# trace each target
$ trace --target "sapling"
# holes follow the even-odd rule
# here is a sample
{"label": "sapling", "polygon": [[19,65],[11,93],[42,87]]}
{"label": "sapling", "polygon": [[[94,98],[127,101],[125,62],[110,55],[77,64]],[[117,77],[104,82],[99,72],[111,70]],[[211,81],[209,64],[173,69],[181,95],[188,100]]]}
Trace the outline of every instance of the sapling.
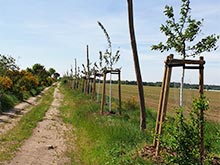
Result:
{"label": "sapling", "polygon": [[[182,2],[181,8],[179,13],[180,15],[179,20],[176,19],[174,14],[174,10],[172,6],[170,6],[166,5],[165,8],[164,13],[167,18],[166,23],[161,25],[160,30],[163,34],[164,33],[167,38],[166,42],[164,43],[160,42],[159,44],[155,45],[152,46],[152,50],[158,50],[162,52],[167,51],[173,49],[181,56],[183,60],[189,57],[193,57],[201,55],[204,52],[208,52],[216,50],[219,47],[216,45],[219,38],[219,36],[214,34],[208,36],[198,41],[195,40],[199,37],[197,37],[201,32],[201,30],[202,24],[204,20],[202,19],[199,21],[193,19],[191,15],[190,0],[181,0]],[[180,94],[180,106],[183,106],[183,86],[184,82],[185,72],[184,67],[182,71]]]}
{"label": "sapling", "polygon": [[98,22],[98,24],[103,31],[106,37],[108,45],[108,47],[105,52],[103,57],[105,61],[106,65],[106,69],[109,70],[110,70],[110,80],[109,97],[109,110],[111,113],[111,105],[112,89],[112,75],[111,73],[113,69],[113,65],[118,62],[118,61],[120,57],[120,52],[121,51],[117,50],[114,56],[112,53],[112,45],[109,34],[108,34],[106,29],[105,28],[101,23],[102,22]]}

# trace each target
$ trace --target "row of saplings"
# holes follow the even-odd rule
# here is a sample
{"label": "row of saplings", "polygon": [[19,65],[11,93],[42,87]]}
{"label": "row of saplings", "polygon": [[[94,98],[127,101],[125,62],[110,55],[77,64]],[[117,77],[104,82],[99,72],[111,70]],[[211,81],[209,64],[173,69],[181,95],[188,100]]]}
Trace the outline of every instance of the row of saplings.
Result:
{"label": "row of saplings", "polygon": [[[163,136],[155,136],[160,142],[160,155],[163,155],[163,159],[166,159],[166,162],[170,164],[174,163],[181,164],[198,164],[200,157],[200,128],[202,123],[205,127],[205,121],[204,117],[202,117],[200,112],[201,110],[206,111],[209,107],[209,103],[204,94],[202,97],[193,101],[193,104],[189,119],[186,120],[184,117],[183,108],[177,109],[175,118],[168,118],[165,122],[163,129]],[[108,72],[104,71],[103,73],[98,75],[99,79],[94,79],[94,75],[88,79],[84,76],[78,79],[67,79],[68,86],[76,90],[79,90],[87,95],[90,95],[93,100],[100,101],[100,94],[96,91],[98,86],[100,85],[100,79]],[[204,153],[203,161],[213,164],[219,163],[220,159],[213,155],[208,154],[208,150],[207,152]],[[155,146],[147,146],[142,151],[141,155],[150,155],[155,156],[156,149]],[[206,147],[210,152],[214,146],[211,142],[213,140],[220,140],[220,137],[212,137],[207,139],[203,137],[205,140],[205,151]],[[101,114],[114,114],[114,112],[108,108],[108,112],[103,112],[102,108],[102,104],[103,100],[101,100]],[[121,108],[122,107],[118,106],[119,114],[121,114]],[[215,130],[218,131],[213,134],[217,135],[219,134],[219,130]],[[102,80],[103,88],[106,81]],[[105,97],[105,93],[102,93],[101,96]],[[161,159],[155,159],[158,161],[164,161]],[[120,81],[117,83],[120,84]]]}
{"label": "row of saplings", "polygon": [[[203,114],[201,114],[201,111],[205,111],[209,109],[209,104],[207,100],[203,94],[199,99],[195,99],[193,102],[193,107],[190,113],[190,118],[186,120],[183,114],[183,108],[178,109],[174,120],[165,122],[164,130],[164,134],[155,135],[155,139],[160,142],[160,148],[161,154],[165,154],[164,158],[166,159],[166,164],[202,164],[205,162],[215,164],[219,164],[219,159],[214,156],[210,156],[207,149],[212,147],[210,142],[205,142],[205,146],[203,145],[204,133],[203,127],[205,126],[205,120]],[[72,81],[68,81],[69,85],[73,88],[82,90],[86,95],[91,94],[92,98],[99,100],[100,86],[101,77],[103,77],[101,109],[101,114],[104,114],[105,96],[105,92],[106,76],[109,72],[110,76],[109,110],[108,113],[112,113],[111,106],[111,78],[112,74],[118,74],[118,78],[119,106],[119,114],[121,114],[121,104],[120,69],[113,69],[113,65],[118,61],[120,56],[118,50],[114,57],[112,54],[112,50],[110,38],[106,30],[103,25],[99,21],[99,25],[104,32],[108,42],[108,48],[104,54],[104,55],[100,51],[100,60],[98,64],[96,62],[92,68],[89,59],[89,51],[87,45],[87,64],[83,66],[83,76],[80,76],[80,72],[75,61],[75,74],[71,74]],[[173,17],[171,8],[167,7],[165,13],[170,20]],[[170,48],[160,44],[152,48],[157,49],[163,51]],[[183,10],[190,11],[190,8],[186,8],[189,6],[188,1],[183,1]],[[146,150],[145,152],[157,152],[155,146],[153,146],[153,149]],[[161,31],[165,32],[165,27],[163,26]],[[96,92],[96,84],[98,82],[98,89]],[[102,62],[103,58],[105,61],[105,67]],[[217,38],[213,38],[215,43]],[[185,67],[185,64],[180,66]],[[213,48],[211,45],[210,50]],[[185,61],[185,55],[183,60]],[[70,72],[73,72],[72,68]],[[218,129],[216,134],[218,134]],[[208,152],[203,152],[206,150]]]}

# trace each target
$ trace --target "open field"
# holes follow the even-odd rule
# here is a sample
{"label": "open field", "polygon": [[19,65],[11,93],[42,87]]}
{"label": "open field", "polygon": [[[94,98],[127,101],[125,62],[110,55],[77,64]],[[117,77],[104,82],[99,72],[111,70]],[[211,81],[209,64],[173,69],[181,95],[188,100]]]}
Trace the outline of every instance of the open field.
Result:
{"label": "open field", "polygon": [[[212,121],[219,122],[220,122],[220,91],[205,91],[205,94],[209,101],[210,105],[209,104],[210,107],[206,114],[207,119]],[[149,108],[156,111],[157,110],[160,94],[161,87],[144,86],[145,100],[147,108]],[[172,115],[179,103],[179,89],[175,88],[170,88],[169,100],[168,105],[168,112],[171,116]],[[133,85],[123,85],[121,86],[122,90],[122,100],[125,101],[125,100],[134,97],[138,102],[138,91],[137,86]],[[199,94],[198,90],[191,89],[185,89],[184,92],[184,104],[187,112],[191,107],[193,98],[198,98]],[[117,98],[118,86],[114,83],[112,87],[113,91],[113,97]],[[107,96],[109,94],[108,90],[109,92],[108,86],[106,92]]]}

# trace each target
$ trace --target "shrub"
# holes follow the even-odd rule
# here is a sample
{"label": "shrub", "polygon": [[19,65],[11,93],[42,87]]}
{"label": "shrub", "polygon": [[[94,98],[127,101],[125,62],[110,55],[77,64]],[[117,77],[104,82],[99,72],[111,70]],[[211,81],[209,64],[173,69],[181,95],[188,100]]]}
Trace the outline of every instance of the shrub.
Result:
{"label": "shrub", "polygon": [[1,100],[1,105],[0,110],[2,111],[6,111],[12,108],[13,108],[13,107],[18,101],[16,97],[12,95],[7,94],[3,94],[1,97],[1,98],[0,102]]}
{"label": "shrub", "polygon": [[200,153],[199,149],[200,145],[200,129],[202,124],[204,126],[205,122],[204,118],[200,115],[200,111],[202,110],[204,111],[208,109],[209,105],[209,104],[207,100],[204,95],[203,97],[194,100],[193,103],[193,107],[190,113],[190,119],[186,121],[183,115],[183,109],[181,108],[178,109],[176,115],[174,122],[175,123],[166,123],[165,130],[165,135],[162,137],[161,141],[162,145],[166,148],[168,152],[166,156],[166,161],[167,159],[168,164],[178,164],[183,165],[200,164]]}
{"label": "shrub", "polygon": [[138,108],[138,103],[134,96],[128,99],[124,102],[124,108],[127,110],[133,110]]}
{"label": "shrub", "polygon": [[5,90],[4,91],[11,88],[13,83],[11,79],[8,77],[7,76],[5,77],[0,76],[0,86],[1,90]]}

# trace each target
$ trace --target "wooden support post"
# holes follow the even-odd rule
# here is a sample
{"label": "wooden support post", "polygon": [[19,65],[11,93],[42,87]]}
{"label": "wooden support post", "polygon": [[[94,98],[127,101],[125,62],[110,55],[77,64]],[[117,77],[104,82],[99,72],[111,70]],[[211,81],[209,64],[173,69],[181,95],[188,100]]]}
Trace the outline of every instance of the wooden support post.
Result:
{"label": "wooden support post", "polygon": [[78,84],[77,77],[78,79],[77,72],[77,64],[76,57],[74,61],[75,61],[75,74],[74,78],[75,76],[74,83],[74,89],[77,89],[78,88],[77,85],[78,87],[77,82]]}
{"label": "wooden support post", "polygon": [[87,64],[87,68],[86,83],[86,94],[88,95],[90,92],[90,71],[89,64],[90,66],[89,61],[89,47],[87,44],[86,50],[86,54]]}
{"label": "wooden support post", "polygon": [[[165,75],[164,82],[161,94],[162,94],[161,99],[161,103],[159,105],[160,110],[158,110],[158,111],[160,115],[158,118],[159,121],[158,122],[159,124],[155,126],[158,127],[157,130],[157,134],[155,135],[160,136],[162,133],[162,129],[163,121],[164,121],[167,109],[168,99],[169,94],[170,78],[171,80],[172,67],[167,67],[166,65],[165,71]],[[158,138],[155,140],[156,150],[155,156],[158,156],[160,149],[160,141]],[[166,63],[167,62],[173,59],[173,55],[169,55],[167,59]],[[167,66],[167,63],[166,64]]]}
{"label": "wooden support post", "polygon": [[118,90],[119,104],[119,114],[121,115],[122,114],[121,109],[121,72],[122,71],[118,70]]}
{"label": "wooden support post", "polygon": [[86,79],[82,78],[82,92],[85,93],[85,80]]}
{"label": "wooden support post", "polygon": [[101,107],[101,111],[100,112],[103,116],[104,111],[105,101],[105,94],[106,88],[105,90],[106,86],[106,74],[107,74],[104,70],[103,75],[103,81],[102,94]]}
{"label": "wooden support post", "polygon": [[[199,135],[200,144],[199,148],[200,150],[200,165],[203,165],[204,155],[204,123],[202,122],[200,122]],[[204,65],[203,61],[204,63],[203,57],[200,57],[201,65],[200,63],[199,76],[199,90],[200,98],[204,97],[203,96],[204,90]],[[204,121],[204,109],[200,109],[200,121]]]}
{"label": "wooden support post", "polygon": [[92,89],[93,93],[92,91],[93,99],[94,100],[95,100],[96,94],[96,70],[94,74],[93,85],[93,91]]}
{"label": "wooden support post", "polygon": [[[160,149],[160,142],[158,138],[162,133],[162,125],[165,118],[166,113],[167,109],[169,90],[170,80],[171,79],[172,67],[183,67],[186,69],[199,69],[199,88],[200,98],[202,98],[204,90],[204,66],[205,62],[203,58],[204,57],[200,57],[200,60],[183,60],[173,59],[173,55],[171,55],[167,57],[164,74],[160,97],[158,108],[157,118],[155,130],[155,135],[156,135],[154,139],[153,145],[156,149],[155,157],[156,156],[158,156]],[[204,157],[204,123],[200,121],[199,132],[199,140],[200,160],[200,164],[203,165]],[[204,109],[200,109],[200,120],[204,122]],[[186,66],[186,64],[190,65],[192,66]]]}
{"label": "wooden support post", "polygon": [[[156,123],[155,130],[155,134],[153,144],[154,147],[156,148],[156,147],[158,136],[160,122],[161,110],[162,104],[164,97],[163,99],[164,95],[164,91],[165,81],[167,76],[167,72],[168,66],[165,64],[164,75],[162,83],[160,96],[158,108]],[[168,56],[167,59],[168,60]],[[165,62],[166,63],[168,61]]]}

